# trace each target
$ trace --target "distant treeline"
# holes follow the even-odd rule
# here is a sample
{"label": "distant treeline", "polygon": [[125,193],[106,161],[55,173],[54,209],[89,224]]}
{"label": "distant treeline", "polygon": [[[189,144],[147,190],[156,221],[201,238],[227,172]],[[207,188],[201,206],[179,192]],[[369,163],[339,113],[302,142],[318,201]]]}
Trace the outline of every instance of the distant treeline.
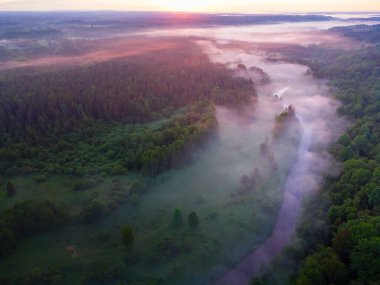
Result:
{"label": "distant treeline", "polygon": [[371,43],[375,43],[375,44],[380,42],[380,25],[354,25],[356,26],[340,27],[334,27],[329,30],[351,38],[357,40]]}
{"label": "distant treeline", "polygon": [[47,28],[45,29],[30,29],[24,28],[26,29],[10,29],[2,33],[0,33],[0,38],[11,39],[16,39],[21,38],[25,39],[32,38],[54,38],[55,36],[59,36],[63,34],[62,31],[54,29]]}
{"label": "distant treeline", "polygon": [[66,27],[74,24],[78,27],[91,25],[96,28],[97,25],[112,28],[122,27],[127,28],[154,28],[168,26],[214,25],[239,25],[262,24],[268,24],[284,22],[328,21],[334,18],[329,16],[313,14],[306,15],[274,14],[236,14],[232,13],[227,15],[219,14],[195,13],[157,12],[60,12],[51,12],[47,13],[35,12],[0,12],[1,22],[4,26],[14,25],[16,23],[21,26],[25,24],[33,24],[37,25],[41,20],[45,20],[46,25],[52,24],[56,27]]}
{"label": "distant treeline", "polygon": [[231,72],[220,65],[210,63],[205,55],[196,54],[188,58],[191,52],[185,51],[174,54],[164,53],[116,60],[82,67],[67,68],[54,71],[43,71],[39,69],[26,71],[11,71],[1,74],[0,85],[0,126],[1,144],[6,145],[10,138],[13,142],[26,141],[31,144],[38,143],[47,143],[58,134],[62,134],[77,129],[90,121],[115,121],[129,123],[149,122],[162,116],[167,116],[180,107],[202,100],[209,100],[219,104],[238,104],[247,99],[247,94],[252,95],[254,91],[252,82],[241,78],[234,78]]}

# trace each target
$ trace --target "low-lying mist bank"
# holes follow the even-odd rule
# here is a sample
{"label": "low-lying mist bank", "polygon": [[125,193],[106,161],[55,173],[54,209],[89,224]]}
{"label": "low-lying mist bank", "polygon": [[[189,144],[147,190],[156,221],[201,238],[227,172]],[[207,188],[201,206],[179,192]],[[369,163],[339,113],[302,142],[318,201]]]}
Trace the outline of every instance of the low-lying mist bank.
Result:
{"label": "low-lying mist bank", "polygon": [[223,48],[221,44],[217,46],[211,41],[198,42],[209,55],[212,61],[227,63],[231,68],[238,65],[243,65],[248,69],[244,69],[238,73],[247,77],[254,76],[253,67],[259,68],[268,75],[270,79],[269,83],[257,86],[259,96],[258,101],[273,98],[282,102],[283,106],[293,105],[295,109],[297,117],[303,130],[298,156],[298,160],[290,172],[287,182],[284,186],[284,198],[279,217],[270,238],[250,255],[244,259],[222,278],[217,280],[214,284],[246,284],[252,275],[259,272],[262,266],[267,265],[282,249],[288,243],[294,233],[302,200],[309,195],[319,189],[323,182],[325,174],[338,169],[334,160],[328,152],[329,145],[341,134],[347,125],[345,121],[337,115],[336,110],[340,104],[329,96],[329,89],[325,81],[315,79],[308,71],[308,67],[300,65],[276,61],[267,61],[268,54],[264,51],[258,52],[254,50],[248,53],[246,44],[243,51],[236,46]]}
{"label": "low-lying mist bank", "polygon": [[[343,52],[337,57],[329,49],[318,53],[308,50],[308,57],[304,58],[313,72],[319,76],[331,79],[335,95],[343,104],[338,110],[340,114],[350,118],[354,123],[331,147],[334,157],[342,162],[343,170],[339,176],[326,175],[326,181],[321,192],[304,202],[303,215],[297,227],[297,239],[276,260],[273,265],[264,272],[263,276],[254,279],[252,284],[268,285],[297,284],[371,284],[379,281],[379,257],[377,253],[380,243],[379,221],[380,206],[378,181],[379,165],[379,130],[378,126],[379,62],[380,53],[379,44],[379,26],[355,27],[342,29],[346,36],[377,44],[360,50]],[[312,59],[319,59],[317,63]]]}
{"label": "low-lying mist bank", "polygon": [[[27,279],[35,273],[42,278],[51,274],[50,267],[69,284],[92,281],[104,278],[111,283],[122,280],[137,284],[147,279],[164,280],[165,284],[202,284],[224,272],[248,253],[253,245],[259,245],[269,236],[281,205],[282,186],[296,157],[300,131],[295,119],[288,127],[281,117],[276,123],[276,116],[283,113],[284,107],[280,99],[268,98],[258,103],[254,86],[248,78],[234,77],[234,70],[228,70],[224,64],[211,63],[199,47],[185,39],[174,41],[181,45],[154,52],[79,67],[75,65],[53,67],[49,66],[8,70],[2,73],[1,105],[5,106],[1,128],[6,139],[2,140],[1,155],[6,158],[1,167],[5,170],[4,187],[11,189],[9,198],[3,191],[0,202],[4,209],[0,224],[10,228],[3,231],[7,236],[7,245],[4,249],[1,270],[2,280]],[[34,203],[31,199],[47,199],[54,205],[65,205],[66,223],[55,232],[30,222],[30,231],[20,233],[18,226],[28,217],[38,215],[42,203]],[[133,246],[126,245],[120,232],[126,228],[133,230]],[[175,167],[188,152],[196,158],[193,163],[181,168]],[[21,203],[23,215],[13,227],[11,221],[18,209],[17,202]],[[143,173],[160,175],[153,178],[141,177]],[[199,140],[207,142],[204,150],[199,147]],[[49,218],[44,212],[41,216],[42,222]],[[153,44],[156,39],[145,39]],[[216,133],[210,140],[209,132]],[[114,49],[123,49],[123,44]],[[276,142],[272,139],[276,132]]]}
{"label": "low-lying mist bank", "polygon": [[[341,47],[357,50],[358,44],[333,33],[319,30],[327,26],[310,22],[310,27],[299,24],[163,30],[159,39],[160,31],[150,31],[140,38],[115,39],[103,41],[105,53],[91,53],[76,57],[43,58],[24,62],[25,66],[49,66],[54,63],[68,64],[74,73],[69,76],[59,73],[58,80],[70,78],[75,82],[78,63],[83,72],[97,71],[106,87],[103,92],[96,77],[87,76],[86,83],[79,81],[78,86],[83,86],[89,100],[74,107],[76,117],[85,122],[90,118],[120,119],[128,107],[127,115],[133,115],[128,123],[142,123],[131,126],[122,122],[107,135],[88,136],[83,132],[79,138],[84,138],[79,147],[58,143],[37,159],[48,162],[44,167],[44,175],[13,175],[12,182],[17,193],[12,201],[0,195],[2,205],[13,206],[15,202],[33,198],[44,198],[68,205],[75,219],[85,223],[72,223],[54,232],[41,233],[21,241],[13,254],[0,261],[2,276],[27,276],[36,272],[34,268],[58,267],[65,282],[72,284],[93,284],[99,279],[113,284],[118,282],[164,284],[244,284],[264,266],[268,265],[295,236],[295,230],[303,200],[318,192],[325,181],[326,174],[337,176],[342,167],[329,152],[330,147],[349,124],[335,113],[341,106],[332,96],[327,80],[315,79],[307,66],[286,61],[291,51],[297,63],[297,51],[307,47]],[[200,117],[195,113],[184,114],[188,102],[209,100],[212,119],[200,120],[195,126],[187,124]],[[70,117],[65,105],[55,102],[56,110],[47,115],[64,125],[48,126],[53,140]],[[182,167],[155,173],[155,168],[169,165],[179,157],[183,146],[188,147],[195,161]],[[201,134],[210,125],[215,132],[202,149],[185,143],[192,133]],[[103,73],[99,61],[106,61],[106,65],[119,76],[125,74],[127,79],[111,76],[115,83],[109,85],[111,72]],[[96,181],[89,188],[73,187],[73,180]],[[160,175],[144,180],[136,170],[141,168]],[[361,112],[362,101],[349,107],[352,112]],[[19,163],[18,151],[4,153]],[[8,62],[6,68],[21,67],[23,63]],[[31,112],[17,112],[22,119],[31,120],[33,116],[20,116]],[[103,95],[112,90],[113,104]],[[24,153],[32,158],[39,149]],[[118,66],[119,72],[108,63],[109,59]],[[24,108],[28,108],[40,101],[32,100]],[[27,135],[34,139],[39,138],[27,129]],[[126,61],[130,75],[120,63]],[[132,166],[130,157],[136,157],[136,166]],[[68,153],[59,152],[66,147],[72,148]],[[142,129],[135,133],[129,130],[135,127]],[[140,56],[146,56],[147,61],[139,61]],[[172,123],[165,132],[165,122]],[[26,145],[16,144],[16,151]],[[164,148],[171,156],[162,155]],[[349,154],[350,149],[343,149],[342,153]],[[215,64],[211,66],[204,54]],[[26,69],[32,73],[40,69]],[[61,83],[65,89],[71,85]],[[43,77],[41,82],[51,82]],[[8,72],[20,72],[18,68]],[[65,98],[70,92],[63,92]]]}

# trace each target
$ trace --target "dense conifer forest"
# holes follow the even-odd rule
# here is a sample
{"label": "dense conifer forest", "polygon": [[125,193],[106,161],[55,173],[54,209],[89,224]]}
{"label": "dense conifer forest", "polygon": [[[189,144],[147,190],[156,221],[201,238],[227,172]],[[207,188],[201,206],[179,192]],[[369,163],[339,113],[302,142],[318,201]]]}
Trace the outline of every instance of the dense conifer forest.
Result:
{"label": "dense conifer forest", "polygon": [[[213,64],[191,43],[183,42],[179,49],[150,53],[135,57],[125,58],[80,67],[42,68],[19,69],[2,72],[0,83],[0,142],[1,170],[8,175],[32,173],[42,170],[51,174],[73,174],[84,175],[90,167],[93,172],[122,173],[128,170],[138,170],[155,168],[146,172],[156,173],[160,168],[167,168],[181,160],[180,155],[185,149],[190,150],[214,130],[216,126],[212,104],[238,105],[248,101],[251,95],[255,93],[252,81],[234,77],[223,65]],[[185,108],[182,113],[169,120],[156,130],[132,127],[134,125],[170,118],[177,109]],[[120,124],[130,124],[129,130],[123,130]],[[102,158],[97,159],[95,153],[105,153]],[[112,139],[108,139],[112,131],[115,135]],[[78,151],[78,142],[86,142],[80,146]]]}
{"label": "dense conifer forest", "polygon": [[[148,191],[150,180],[158,175],[191,163],[208,143],[219,132],[215,106],[226,106],[237,110],[246,104],[255,101],[256,91],[252,81],[234,76],[234,71],[221,64],[211,63],[205,54],[192,42],[185,40],[175,40],[176,47],[132,56],[78,65],[44,66],[17,68],[0,71],[0,177],[2,205],[0,212],[0,259],[12,258],[19,245],[40,234],[50,234],[74,226],[94,225],[122,207],[134,211],[144,193]],[[0,284],[63,284],[67,278],[73,278],[81,284],[112,284],[118,280],[130,279],[133,274],[122,268],[135,262],[127,254],[125,261],[115,264],[104,262],[94,262],[78,270],[56,267],[38,267],[18,275],[2,274]],[[149,259],[166,253],[171,260],[172,251],[178,245],[184,253],[186,245],[176,238],[172,241],[162,241],[157,247],[157,252],[147,252]],[[117,238],[121,237],[128,251],[134,241],[134,227],[126,223],[121,230],[117,229]],[[63,201],[49,190],[46,197],[30,193],[49,186],[51,182],[53,188],[65,192]],[[198,214],[193,210],[188,217],[189,228],[195,233],[199,223]],[[78,253],[74,246],[68,246],[66,253],[74,259]],[[108,233],[103,233],[101,239],[106,243],[109,238]],[[158,284],[154,278],[146,284]],[[74,202],[67,202],[76,197]]]}

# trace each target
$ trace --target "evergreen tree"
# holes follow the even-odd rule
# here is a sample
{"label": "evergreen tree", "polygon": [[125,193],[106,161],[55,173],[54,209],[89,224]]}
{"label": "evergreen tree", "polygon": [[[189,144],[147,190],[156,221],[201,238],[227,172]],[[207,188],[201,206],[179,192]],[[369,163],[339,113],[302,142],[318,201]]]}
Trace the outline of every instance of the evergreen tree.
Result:
{"label": "evergreen tree", "polygon": [[173,226],[177,227],[181,225],[183,220],[183,216],[182,211],[178,208],[176,208],[173,213],[172,216],[172,222]]}
{"label": "evergreen tree", "polygon": [[199,218],[196,212],[191,212],[188,217],[188,222],[190,227],[194,229],[198,227],[199,223]]}
{"label": "evergreen tree", "polygon": [[127,247],[131,246],[134,240],[134,236],[133,231],[131,227],[132,226],[126,225],[122,228],[122,235],[125,246]]}

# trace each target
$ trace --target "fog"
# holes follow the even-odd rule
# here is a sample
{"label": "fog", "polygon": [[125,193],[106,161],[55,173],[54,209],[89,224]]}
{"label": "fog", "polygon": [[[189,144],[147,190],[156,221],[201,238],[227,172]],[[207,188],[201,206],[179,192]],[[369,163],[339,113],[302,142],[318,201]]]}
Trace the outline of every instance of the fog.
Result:
{"label": "fog", "polygon": [[174,49],[179,47],[179,42],[174,40],[171,41],[158,39],[154,40],[144,37],[132,37],[128,38],[120,38],[109,40],[98,40],[93,43],[95,47],[91,51],[73,55],[38,56],[31,59],[0,61],[0,70],[4,70],[27,67],[56,66],[82,65],[87,64],[92,64],[106,61],[118,58],[132,57],[151,52],[156,52],[162,50]]}
{"label": "fog", "polygon": [[375,21],[357,20],[347,21],[330,20],[332,21],[308,22],[298,22],[256,25],[236,26],[229,26],[225,27],[217,26],[206,28],[156,29],[150,29],[134,33],[134,35],[140,35],[160,37],[169,36],[194,36],[210,38],[217,40],[228,41],[241,41],[253,43],[269,43],[294,44],[306,46],[315,44],[332,45],[338,45],[343,48],[347,47],[349,40],[327,32],[327,29],[338,26],[345,26],[365,24],[370,25],[379,24],[380,21]]}
{"label": "fog", "polygon": [[[1,63],[0,68],[8,68],[41,65],[66,64],[80,64],[106,60],[177,47],[167,37],[188,37],[208,55],[211,61],[226,64],[236,75],[252,79],[256,87],[258,97],[239,110],[217,106],[216,111],[218,126],[217,134],[207,147],[194,155],[194,162],[180,169],[170,171],[155,178],[148,192],[143,195],[135,209],[124,208],[102,221],[105,227],[115,227],[119,224],[138,221],[136,231],[149,244],[154,245],[166,235],[167,225],[173,210],[178,206],[185,214],[195,210],[200,217],[200,234],[188,243],[194,244],[191,252],[158,266],[145,261],[141,264],[141,275],[148,271],[165,277],[169,284],[225,284],[244,285],[277,255],[292,240],[302,204],[302,200],[312,193],[320,189],[325,175],[338,173],[340,166],[328,152],[329,145],[346,129],[348,123],[337,115],[338,102],[333,99],[327,81],[313,78],[306,66],[282,61],[267,61],[272,54],[265,48],[267,44],[295,45],[299,46],[320,45],[345,48],[355,46],[355,43],[326,31],[330,27],[354,24],[349,21],[326,21],[246,26],[170,29],[152,29],[127,35],[134,39],[113,41],[115,46],[104,46],[102,50],[71,57],[44,57],[27,61]],[[273,138],[276,117],[289,105],[295,106],[296,120],[278,141]],[[255,177],[256,183],[254,189],[244,189],[244,176],[248,179]],[[263,155],[261,146],[265,143],[269,154]],[[244,64],[248,69],[237,68],[238,64]],[[269,76],[269,81],[262,77]],[[258,73],[256,67],[263,71]]]}
{"label": "fog", "polygon": [[217,280],[215,284],[247,284],[253,274],[259,272],[262,266],[268,264],[271,259],[278,254],[289,241],[294,232],[303,197],[319,189],[325,174],[331,173],[332,169],[337,169],[337,165],[327,151],[329,144],[334,141],[347,125],[345,121],[337,116],[336,111],[339,104],[329,96],[329,89],[325,81],[316,79],[309,75],[305,66],[283,62],[269,62],[265,60],[267,54],[258,51],[248,52],[237,49],[228,49],[216,48],[212,42],[200,42],[200,44],[213,61],[228,63],[231,67],[235,63],[242,63],[248,66],[260,67],[271,77],[271,83],[266,85],[258,85],[259,101],[263,101],[274,95],[280,97],[284,106],[293,105],[296,110],[297,117],[302,127],[303,132],[300,144],[297,163],[293,165],[284,188],[284,198],[280,213],[272,234],[264,243],[239,263],[229,272],[221,278]]}
{"label": "fog", "polygon": [[[298,152],[298,159],[292,166],[286,181],[283,186],[282,205],[272,232],[266,240],[259,245],[253,245],[249,253],[231,268],[210,281],[210,284],[248,284],[251,277],[256,274],[276,256],[291,241],[299,215],[303,199],[321,187],[325,175],[337,173],[340,167],[328,152],[328,147],[347,127],[348,123],[338,116],[336,110],[340,104],[332,98],[326,81],[314,79],[309,73],[306,66],[284,62],[275,62],[266,60],[270,54],[256,43],[275,43],[301,45],[305,46],[318,44],[325,45],[333,44],[345,47],[351,44],[348,40],[320,30],[336,26],[337,22],[324,22],[322,23],[297,23],[256,26],[212,28],[208,29],[189,29],[158,31],[151,31],[143,34],[153,36],[200,36],[206,39],[196,42],[209,57],[212,61],[226,64],[232,69],[236,69],[237,64],[243,64],[247,67],[247,71],[236,71],[237,75],[251,78],[255,81],[258,93],[258,104],[250,111],[246,110],[238,116],[226,118],[227,114],[219,109],[218,118],[221,129],[227,132],[225,124],[231,125],[240,118],[251,118],[248,124],[256,127],[249,129],[244,129],[245,125],[238,124],[230,135],[235,138],[240,135],[242,140],[239,144],[243,149],[261,141],[257,139],[246,140],[242,139],[255,133],[268,132],[263,136],[270,136],[270,126],[274,120],[274,115],[278,110],[279,104],[273,103],[273,98],[279,97],[282,108],[292,104],[296,110],[296,115],[302,130]],[[228,159],[223,166],[225,173],[243,172],[244,168],[239,161]],[[249,69],[251,67],[260,67],[270,78],[270,84],[261,84]],[[288,143],[283,141],[284,148],[277,144],[276,158],[280,161],[286,158]],[[206,166],[207,171],[211,169],[210,177],[222,167],[218,163]],[[213,159],[217,161],[226,157],[227,149],[220,149]],[[220,181],[225,180],[229,176],[223,176]],[[344,25],[348,25],[352,22],[345,22]],[[260,165],[260,160],[254,165]],[[210,187],[207,191],[212,191]]]}

